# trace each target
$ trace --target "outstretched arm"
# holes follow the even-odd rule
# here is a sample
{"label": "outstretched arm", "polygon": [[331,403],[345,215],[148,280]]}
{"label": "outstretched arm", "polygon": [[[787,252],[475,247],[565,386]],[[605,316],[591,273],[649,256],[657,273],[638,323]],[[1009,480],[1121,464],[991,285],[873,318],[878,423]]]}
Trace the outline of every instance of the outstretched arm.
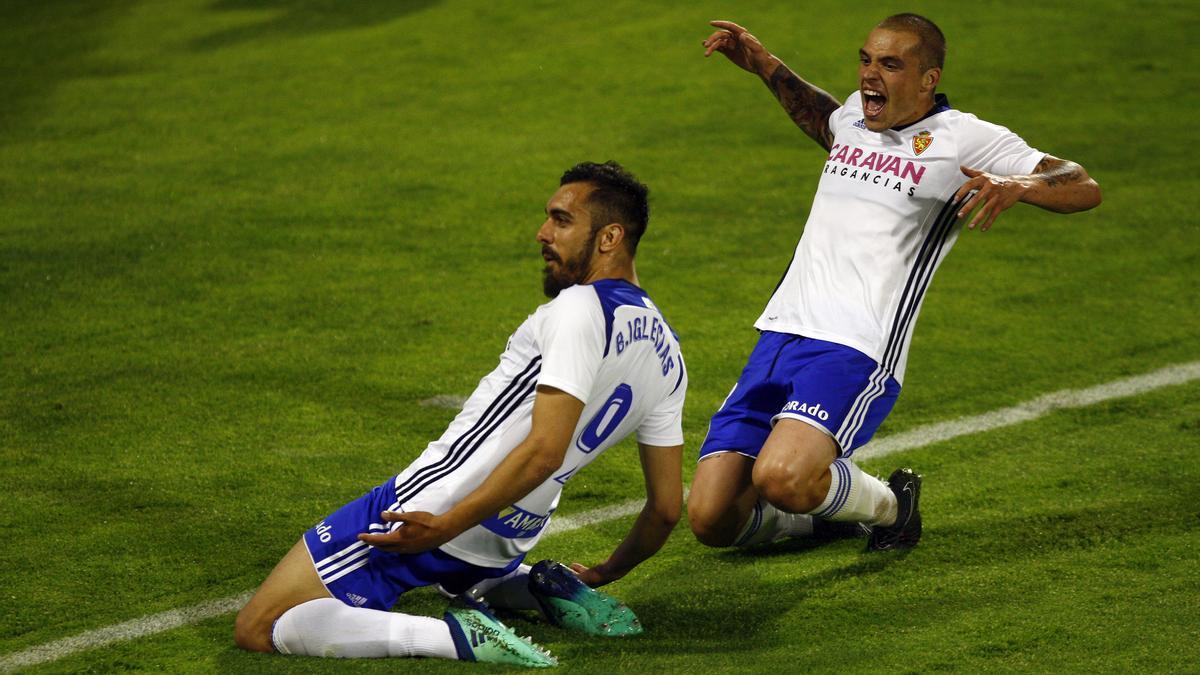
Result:
{"label": "outstretched arm", "polygon": [[594,588],[621,578],[639,564],[653,555],[663,546],[680,517],[682,506],[682,446],[664,447],[639,444],[639,449],[647,493],[646,503],[630,531],[606,561],[589,568],[574,562],[571,567],[585,583]]}
{"label": "outstretched arm", "polygon": [[779,59],[766,50],[757,38],[736,23],[725,21],[714,21],[710,24],[719,29],[703,42],[706,57],[718,50],[736,65],[759,76],[772,92],[796,125],[827,151],[832,147],[833,138],[829,125],[829,115],[841,105],[829,94],[799,77]]}
{"label": "outstretched arm", "polygon": [[382,517],[390,522],[403,522],[404,526],[385,534],[359,534],[358,538],[373,546],[395,553],[415,553],[436,548],[522,498],[547,479],[562,464],[566,450],[584,407],[583,402],[560,390],[539,385],[535,399],[530,432],[508,455],[479,486],[444,514],[436,515],[425,512],[383,512]]}
{"label": "outstretched arm", "polygon": [[959,211],[960,218],[978,207],[978,211],[967,225],[972,230],[978,223],[983,231],[989,229],[999,214],[1019,201],[1060,213],[1069,213],[1091,209],[1101,203],[1101,193],[1098,185],[1079,164],[1046,154],[1030,175],[998,176],[966,167],[961,169],[969,178],[954,195],[957,202],[973,190],[978,191]]}

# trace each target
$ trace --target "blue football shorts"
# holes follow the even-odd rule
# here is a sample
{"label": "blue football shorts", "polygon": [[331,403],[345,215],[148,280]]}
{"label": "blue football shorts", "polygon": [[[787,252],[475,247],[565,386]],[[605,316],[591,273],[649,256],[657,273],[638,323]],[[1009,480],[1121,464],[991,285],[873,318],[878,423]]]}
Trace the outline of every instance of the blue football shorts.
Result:
{"label": "blue football shorts", "polygon": [[482,567],[468,563],[436,549],[418,554],[395,554],[369,546],[355,537],[360,533],[386,533],[392,524],[382,521],[381,512],[394,508],[396,495],[393,478],[345,505],[305,532],[303,538],[319,577],[332,596],[351,606],[388,611],[403,593],[417,587],[438,584],[454,595],[463,592],[485,579],[506,575],[520,564],[523,556],[503,568]]}
{"label": "blue football shorts", "polygon": [[700,449],[700,459],[722,452],[735,452],[755,459],[777,420],[784,418],[797,419],[823,430],[835,440],[841,457],[849,457],[855,449],[867,443],[891,410],[900,392],[900,384],[874,360],[855,349],[835,343],[796,335],[765,331],[761,335],[739,379],[721,407],[712,417],[707,435]]}

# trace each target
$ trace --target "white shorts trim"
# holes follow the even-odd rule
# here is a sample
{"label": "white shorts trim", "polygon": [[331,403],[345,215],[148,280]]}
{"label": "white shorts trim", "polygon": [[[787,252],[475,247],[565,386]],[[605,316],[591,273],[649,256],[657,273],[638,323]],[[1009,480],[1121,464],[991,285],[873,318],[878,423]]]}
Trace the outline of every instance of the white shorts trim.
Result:
{"label": "white shorts trim", "polygon": [[786,418],[801,421],[823,432],[833,440],[837,446],[840,455],[842,447],[836,436],[826,427],[819,422],[809,417],[795,413],[788,412],[777,414],[771,418],[772,428],[781,419]]}
{"label": "white shorts trim", "polygon": [[701,462],[710,457],[722,454],[730,454],[728,453],[738,454],[751,459],[756,459],[756,456],[755,456],[743,451],[732,449],[726,449],[709,452],[698,459],[697,463]]}

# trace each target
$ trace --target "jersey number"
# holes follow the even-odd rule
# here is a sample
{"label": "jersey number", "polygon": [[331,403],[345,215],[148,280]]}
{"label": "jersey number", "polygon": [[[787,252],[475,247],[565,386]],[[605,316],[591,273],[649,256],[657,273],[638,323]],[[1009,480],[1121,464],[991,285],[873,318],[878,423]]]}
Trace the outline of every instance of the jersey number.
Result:
{"label": "jersey number", "polygon": [[[613,434],[631,409],[633,400],[633,392],[631,386],[623,383],[618,385],[614,391],[596,414],[589,422],[578,438],[576,445],[579,450],[586,454],[592,452]],[[554,478],[561,483],[565,483],[578,467]]]}
{"label": "jersey number", "polygon": [[627,384],[621,383],[613,392],[585,428],[577,441],[577,448],[585,453],[590,453],[603,443],[617,428],[622,420],[626,417],[632,406],[633,393],[631,387]]}

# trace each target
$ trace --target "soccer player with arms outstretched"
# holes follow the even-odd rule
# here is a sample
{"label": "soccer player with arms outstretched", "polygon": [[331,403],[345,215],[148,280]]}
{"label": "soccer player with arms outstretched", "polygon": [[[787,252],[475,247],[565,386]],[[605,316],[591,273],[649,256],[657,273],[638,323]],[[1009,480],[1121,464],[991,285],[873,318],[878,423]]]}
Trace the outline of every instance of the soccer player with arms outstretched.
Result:
{"label": "soccer player with arms outstretched", "polygon": [[914,322],[932,277],[970,214],[967,228],[989,229],[999,214],[1019,201],[1062,213],[1091,209],[1100,203],[1100,189],[1080,165],[1031,149],[1016,133],[957,110],[937,90],[946,51],[943,33],[928,19],[911,13],[888,17],[871,31],[860,51],[859,89],[842,103],[799,77],[741,26],[725,21],[712,22],[717,29],[704,43],[706,57],[716,51],[763,80],[795,123],[828,153],[810,214],[790,265],[755,326],[762,333],[739,380],[711,421],[687,504],[691,528],[700,541],[711,546],[748,546],[788,536],[869,533],[869,551],[916,546],[922,532],[919,505],[921,477],[908,469],[897,469],[886,483],[862,472],[850,458],[854,450],[867,442],[890,411],[900,391]]}
{"label": "soccer player with arms outstretched", "polygon": [[[641,632],[629,609],[591,588],[619,579],[662,547],[681,514],[682,412],[688,381],[677,338],[649,296],[638,286],[633,257],[648,220],[647,188],[615,163],[583,163],[566,172],[546,208],[547,218],[536,234],[545,261],[544,292],[554,300],[538,308],[512,335],[496,369],[484,378],[446,431],[401,473],[319,522],[287,553],[236,618],[235,641],[246,650],[318,656],[355,657],[425,656],[496,662],[531,667],[554,665],[553,657],[515,635],[471,597],[477,596],[514,609],[541,607],[554,622],[602,636]],[[522,565],[523,557],[535,545],[557,506],[564,483],[603,451],[636,431],[646,485],[646,504],[629,533],[607,560],[594,566]],[[440,619],[388,612],[405,590],[434,584],[467,600]]]}

